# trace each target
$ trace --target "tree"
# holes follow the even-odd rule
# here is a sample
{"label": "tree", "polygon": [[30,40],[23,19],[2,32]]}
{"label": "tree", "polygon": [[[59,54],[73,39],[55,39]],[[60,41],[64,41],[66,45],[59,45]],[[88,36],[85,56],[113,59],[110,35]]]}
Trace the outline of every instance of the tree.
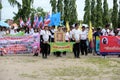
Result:
{"label": "tree", "polygon": [[64,0],[64,21],[67,22],[65,21],[70,21],[70,14],[69,16],[70,12],[70,7],[69,9],[70,0]]}
{"label": "tree", "polygon": [[85,10],[84,18],[84,22],[85,24],[89,24],[90,18],[90,6],[91,8],[90,4],[90,0],[85,0],[85,5],[84,12]]}
{"label": "tree", "polygon": [[113,0],[113,10],[111,20],[112,18],[112,23],[114,28],[118,27],[118,7],[117,0]]}
{"label": "tree", "polygon": [[60,12],[61,14],[61,19],[63,20],[64,19],[63,15],[64,11],[63,6],[63,0],[58,0],[57,5],[57,12]]}
{"label": "tree", "polygon": [[0,0],[0,21],[1,19],[1,14],[2,4],[2,0]]}
{"label": "tree", "polygon": [[22,0],[22,4],[21,4],[16,0],[8,0],[10,4],[14,7],[16,4],[18,7],[18,13],[14,13],[15,15],[14,20],[18,20],[20,17],[24,20],[28,20],[26,19],[30,16],[32,4],[33,4],[34,0]]}
{"label": "tree", "polygon": [[77,12],[76,7],[77,9],[76,0],[70,0],[69,8],[70,12],[69,14],[70,16],[69,20],[70,24],[73,24],[77,22],[78,21],[77,16]]}
{"label": "tree", "polygon": [[108,14],[109,11],[108,6],[107,0],[104,0],[103,7],[103,24],[105,25],[109,23],[110,23],[110,18]]}
{"label": "tree", "polygon": [[31,14],[37,14],[39,16],[45,17],[47,13],[48,12],[45,12],[43,8],[39,7],[37,9],[33,8],[31,10]]}
{"label": "tree", "polygon": [[2,0],[0,0],[0,11],[2,8]]}
{"label": "tree", "polygon": [[33,8],[31,10],[31,15],[30,13],[31,17],[31,22],[33,26],[34,20],[34,16],[37,15],[39,16],[37,17],[43,16],[41,17],[45,17],[45,15],[49,12],[45,12],[43,8],[39,7],[37,9]]}
{"label": "tree", "polygon": [[102,21],[103,23],[102,18],[102,13],[103,15],[102,6],[102,1],[101,0],[97,0],[96,11],[97,9],[96,14],[96,27],[97,27],[101,26],[102,28],[103,24]]}
{"label": "tree", "polygon": [[119,12],[118,16],[119,14],[118,19],[118,26],[120,29],[120,0],[119,2]]}
{"label": "tree", "polygon": [[111,18],[112,16],[113,9],[111,8],[110,10],[109,8],[108,15],[110,19],[110,22],[112,22]]}
{"label": "tree", "polygon": [[96,2],[97,1],[93,0],[91,2],[91,21],[93,26],[96,27]]}
{"label": "tree", "polygon": [[[52,13],[56,13],[56,0],[50,0],[51,5],[52,9]],[[59,1],[60,0],[58,0],[58,1]]]}

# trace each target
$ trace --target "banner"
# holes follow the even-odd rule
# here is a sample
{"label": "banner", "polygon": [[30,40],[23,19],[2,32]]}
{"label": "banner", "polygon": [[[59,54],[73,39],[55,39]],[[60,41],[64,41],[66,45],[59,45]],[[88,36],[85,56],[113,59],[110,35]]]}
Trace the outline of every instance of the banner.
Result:
{"label": "banner", "polygon": [[33,47],[36,46],[37,46],[38,49],[39,47],[40,43],[39,45],[40,39],[39,34],[36,35],[29,35],[25,36],[27,35],[21,36],[4,36],[0,37],[0,51],[6,53],[7,54],[16,53],[14,54],[27,53],[32,53],[33,51]]}
{"label": "banner", "polygon": [[116,54],[120,55],[120,36],[101,36],[100,39],[100,53],[106,55],[112,55]]}
{"label": "banner", "polygon": [[72,52],[73,50],[73,43],[71,42],[57,42],[55,43],[50,43],[51,48],[51,52],[56,52],[57,51],[64,52],[64,51],[68,52]]}

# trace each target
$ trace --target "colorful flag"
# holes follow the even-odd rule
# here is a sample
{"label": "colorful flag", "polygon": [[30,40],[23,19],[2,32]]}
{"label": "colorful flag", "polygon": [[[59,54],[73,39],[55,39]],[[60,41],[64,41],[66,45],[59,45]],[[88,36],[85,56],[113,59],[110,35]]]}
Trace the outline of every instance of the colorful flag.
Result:
{"label": "colorful flag", "polygon": [[33,27],[36,27],[38,22],[38,16],[34,16],[34,22]]}
{"label": "colorful flag", "polygon": [[26,24],[30,29],[31,25],[31,21],[30,17],[29,17],[26,23]]}
{"label": "colorful flag", "polygon": [[48,25],[49,24],[51,19],[50,18],[50,12],[48,13],[47,14],[44,20],[44,25]]}
{"label": "colorful flag", "polygon": [[20,27],[24,26],[24,20],[23,22],[22,18],[20,18]]}
{"label": "colorful flag", "polygon": [[66,25],[67,31],[70,31],[70,28],[69,23],[70,22],[66,21]]}
{"label": "colorful flag", "polygon": [[43,25],[43,19],[40,15],[38,22],[37,23],[37,27],[39,27]]}
{"label": "colorful flag", "polygon": [[40,21],[39,25],[43,25],[43,17],[40,17],[39,20]]}

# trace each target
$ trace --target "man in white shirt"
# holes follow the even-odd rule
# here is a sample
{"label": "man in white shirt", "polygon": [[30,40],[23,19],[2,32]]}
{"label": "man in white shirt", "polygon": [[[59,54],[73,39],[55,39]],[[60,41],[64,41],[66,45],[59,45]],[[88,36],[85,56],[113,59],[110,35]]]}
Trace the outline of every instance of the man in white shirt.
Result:
{"label": "man in white shirt", "polygon": [[76,23],[75,26],[75,30],[73,32],[73,40],[75,40],[75,44],[73,46],[73,50],[75,58],[79,58],[80,50],[80,44],[81,32],[79,29],[79,24]]}
{"label": "man in white shirt", "polygon": [[81,49],[81,53],[83,56],[85,51],[85,55],[88,55],[87,48],[87,42],[86,44],[87,38],[87,31],[85,30],[85,26],[82,26],[81,36],[80,45]]}
{"label": "man in white shirt", "polygon": [[48,44],[50,40],[50,34],[51,36],[49,29],[48,31],[48,26],[45,26],[43,32],[42,33],[43,43],[43,47],[42,56],[43,58],[47,58],[47,57],[49,50],[49,44]]}
{"label": "man in white shirt", "polygon": [[43,53],[43,36],[44,30],[42,29],[40,29],[40,49],[41,47],[40,53]]}
{"label": "man in white shirt", "polygon": [[11,26],[10,33],[11,34],[13,35],[16,34],[15,31],[14,26]]}
{"label": "man in white shirt", "polygon": [[73,38],[72,37],[73,33],[75,29],[74,30],[73,26],[70,26],[70,33],[69,31],[70,38],[70,42],[74,42]]}
{"label": "man in white shirt", "polygon": [[52,26],[50,30],[51,36],[51,42],[54,42],[54,36],[55,30],[55,26]]}
{"label": "man in white shirt", "polygon": [[110,32],[109,27],[111,25],[107,24],[104,29],[103,28],[101,32],[103,36],[108,36],[109,30]]}

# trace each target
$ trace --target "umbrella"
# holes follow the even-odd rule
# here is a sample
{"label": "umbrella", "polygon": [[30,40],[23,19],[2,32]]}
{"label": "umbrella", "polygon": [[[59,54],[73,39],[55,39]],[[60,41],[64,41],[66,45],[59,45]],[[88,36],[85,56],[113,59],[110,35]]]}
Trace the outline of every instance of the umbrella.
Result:
{"label": "umbrella", "polygon": [[3,21],[0,21],[0,26],[8,28],[10,26],[8,24]]}

